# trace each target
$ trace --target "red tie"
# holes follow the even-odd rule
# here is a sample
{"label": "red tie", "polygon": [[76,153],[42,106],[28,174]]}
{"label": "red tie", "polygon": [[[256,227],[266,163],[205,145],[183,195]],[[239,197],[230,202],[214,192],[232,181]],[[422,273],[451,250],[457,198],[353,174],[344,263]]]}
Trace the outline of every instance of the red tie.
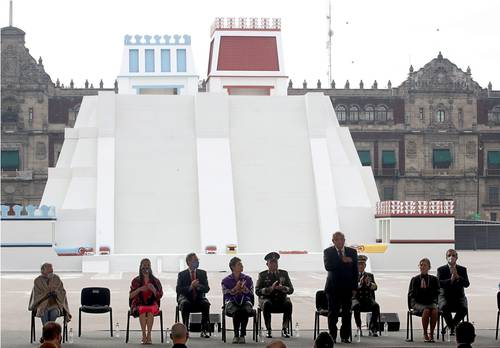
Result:
{"label": "red tie", "polygon": [[[193,282],[196,278],[196,274],[194,270],[192,271],[191,272],[191,279]],[[192,291],[193,299],[197,298],[196,297],[196,288],[194,287],[193,286]]]}

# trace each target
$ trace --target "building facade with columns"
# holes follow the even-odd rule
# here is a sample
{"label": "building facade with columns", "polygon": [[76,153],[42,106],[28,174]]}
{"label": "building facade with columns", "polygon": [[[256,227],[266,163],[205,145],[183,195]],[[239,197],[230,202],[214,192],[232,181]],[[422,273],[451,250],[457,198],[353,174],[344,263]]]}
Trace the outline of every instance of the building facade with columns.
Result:
{"label": "building facade with columns", "polygon": [[2,185],[1,200],[2,204],[39,205],[47,179],[48,167],[55,167],[64,139],[64,129],[74,125],[83,96],[88,95],[96,95],[99,90],[104,90],[102,81],[95,88],[86,81],[83,88],[76,88],[72,80],[66,87],[58,81],[54,82],[44,68],[42,59],[34,60],[25,44],[25,31],[13,26],[1,28],[1,129],[2,133],[1,148],[1,181]]}
{"label": "building facade with columns", "polygon": [[305,81],[300,89],[289,84],[288,95],[298,95],[313,91],[321,91],[330,97],[340,124],[349,127],[362,164],[371,167],[374,173],[381,200],[454,200],[456,218],[476,217],[485,220],[500,220],[500,91],[492,89],[491,83],[485,89],[473,80],[470,67],[463,71],[440,53],[437,57],[417,71],[410,67],[408,78],[397,87],[393,87],[390,80],[385,88],[379,88],[376,80],[369,86],[361,82],[355,87],[347,81],[343,88],[335,88],[335,82],[323,89],[319,83],[311,89]]}

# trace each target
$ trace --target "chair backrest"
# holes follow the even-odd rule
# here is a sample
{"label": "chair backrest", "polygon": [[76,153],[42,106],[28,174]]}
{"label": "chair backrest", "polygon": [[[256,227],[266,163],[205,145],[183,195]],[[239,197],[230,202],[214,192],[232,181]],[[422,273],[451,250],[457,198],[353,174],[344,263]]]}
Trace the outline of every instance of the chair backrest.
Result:
{"label": "chair backrest", "polygon": [[108,288],[98,287],[88,287],[82,289],[81,294],[81,306],[110,306],[110,291]]}
{"label": "chair backrest", "polygon": [[326,294],[324,290],[318,290],[316,293],[316,298],[315,296],[316,302],[316,310],[324,310],[328,309],[328,302]]}

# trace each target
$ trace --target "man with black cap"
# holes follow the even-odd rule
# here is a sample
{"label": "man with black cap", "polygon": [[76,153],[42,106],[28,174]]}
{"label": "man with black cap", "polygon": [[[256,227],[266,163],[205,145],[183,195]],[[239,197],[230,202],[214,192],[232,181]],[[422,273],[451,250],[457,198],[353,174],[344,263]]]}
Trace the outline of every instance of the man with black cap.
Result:
{"label": "man with black cap", "polygon": [[293,293],[294,289],[288,274],[285,270],[278,269],[278,260],[281,256],[275,252],[270,252],[264,257],[268,270],[260,272],[256,286],[256,293],[259,297],[260,308],[262,309],[267,333],[266,337],[272,338],[271,317],[271,312],[283,312],[282,333],[282,337],[286,338],[290,337],[290,332],[288,332],[289,325],[292,313],[292,303],[288,295]]}
{"label": "man with black cap", "polygon": [[375,300],[375,292],[377,288],[373,274],[365,271],[367,261],[368,257],[364,255],[358,255],[358,289],[355,296],[352,301],[352,308],[355,320],[358,330],[358,334],[361,334],[361,312],[371,312],[371,319],[369,325],[370,335],[376,337],[378,336],[377,332],[378,328],[378,321],[380,313],[380,308],[378,304]]}

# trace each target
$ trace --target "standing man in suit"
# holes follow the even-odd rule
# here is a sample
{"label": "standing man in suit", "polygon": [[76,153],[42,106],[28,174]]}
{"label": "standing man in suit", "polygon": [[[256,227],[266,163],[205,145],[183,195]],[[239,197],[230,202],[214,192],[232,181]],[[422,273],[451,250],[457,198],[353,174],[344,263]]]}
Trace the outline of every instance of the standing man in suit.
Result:
{"label": "standing man in suit", "polygon": [[[454,335],[457,324],[461,322],[467,313],[467,300],[463,289],[469,287],[470,283],[468,277],[466,268],[457,264],[458,255],[456,250],[450,248],[446,253],[447,264],[442,266],[437,269],[437,275],[440,285],[440,291],[438,299],[438,305],[443,314],[443,316],[450,331],[450,335]],[[446,328],[442,328],[442,332],[446,333]],[[452,318],[452,312],[456,313],[454,318]]]}
{"label": "standing man in suit", "polygon": [[178,276],[176,290],[178,304],[182,314],[182,319],[185,326],[189,329],[189,317],[191,312],[201,312],[202,316],[201,323],[201,332],[200,337],[209,338],[209,327],[208,327],[210,303],[206,297],[206,293],[208,293],[210,289],[208,283],[206,271],[199,269],[199,261],[197,256],[195,253],[191,253],[186,256],[187,269],[178,273]]}
{"label": "standing man in suit", "polygon": [[278,269],[278,260],[281,256],[275,252],[270,252],[265,257],[266,263],[268,270],[260,272],[256,286],[256,293],[259,297],[259,302],[262,309],[267,333],[267,338],[272,338],[271,319],[271,314],[274,310],[283,312],[282,333],[282,337],[289,338],[290,334],[288,331],[292,313],[292,303],[288,295],[293,293],[294,289],[288,274],[285,270]]}
{"label": "standing man in suit", "polygon": [[334,245],[324,250],[324,263],[325,269],[329,272],[325,286],[325,291],[328,302],[328,323],[330,334],[335,341],[337,334],[337,323],[340,309],[342,312],[342,323],[340,331],[340,335],[342,343],[350,343],[351,321],[351,314],[352,298],[356,295],[356,291],[358,287],[358,259],[356,250],[345,246],[345,237],[342,232],[338,231],[333,234],[332,239]]}
{"label": "standing man in suit", "polygon": [[366,312],[371,311],[371,319],[369,324],[370,336],[378,337],[378,320],[380,313],[380,308],[378,304],[375,300],[375,292],[378,288],[372,273],[365,272],[366,264],[368,258],[364,255],[358,255],[358,289],[355,297],[352,302],[352,307],[356,324],[358,328],[359,334],[361,334],[361,311]]}

